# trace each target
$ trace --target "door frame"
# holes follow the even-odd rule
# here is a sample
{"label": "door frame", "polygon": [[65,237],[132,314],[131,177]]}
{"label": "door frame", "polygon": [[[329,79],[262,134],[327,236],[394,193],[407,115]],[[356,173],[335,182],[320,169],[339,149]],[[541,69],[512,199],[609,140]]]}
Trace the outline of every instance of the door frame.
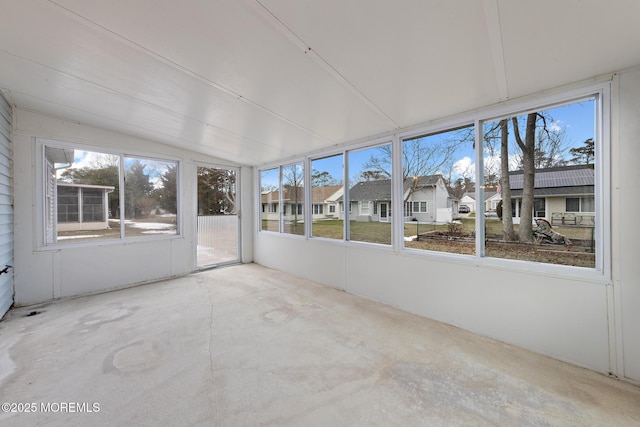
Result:
{"label": "door frame", "polygon": [[[237,264],[242,263],[242,248],[241,197],[241,171],[240,167],[226,165],[206,162],[194,162],[195,167],[193,172],[194,184],[193,195],[194,193],[193,206],[193,211],[195,214],[193,217],[193,226],[192,228],[194,237],[192,250],[193,256],[194,271],[210,269],[225,265]],[[198,168],[202,168],[200,167],[214,169],[223,169],[230,170],[235,172],[236,194],[236,213],[237,225],[236,242],[237,254],[236,259],[202,266],[198,266],[198,174]]]}

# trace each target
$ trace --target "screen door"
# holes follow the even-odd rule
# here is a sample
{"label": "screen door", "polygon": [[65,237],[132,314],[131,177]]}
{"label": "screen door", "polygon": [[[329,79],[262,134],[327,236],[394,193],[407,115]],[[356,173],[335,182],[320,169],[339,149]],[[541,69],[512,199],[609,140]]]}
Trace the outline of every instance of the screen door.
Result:
{"label": "screen door", "polygon": [[197,268],[208,268],[222,264],[239,262],[239,226],[237,180],[238,170],[229,168],[198,166],[197,171]]}

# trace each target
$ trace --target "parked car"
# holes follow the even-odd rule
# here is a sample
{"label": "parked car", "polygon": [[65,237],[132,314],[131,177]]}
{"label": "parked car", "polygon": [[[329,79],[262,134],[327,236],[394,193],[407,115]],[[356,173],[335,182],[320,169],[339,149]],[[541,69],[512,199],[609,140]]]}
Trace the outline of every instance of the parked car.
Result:
{"label": "parked car", "polygon": [[459,208],[459,213],[470,213],[470,209],[469,206],[465,205],[461,205]]}

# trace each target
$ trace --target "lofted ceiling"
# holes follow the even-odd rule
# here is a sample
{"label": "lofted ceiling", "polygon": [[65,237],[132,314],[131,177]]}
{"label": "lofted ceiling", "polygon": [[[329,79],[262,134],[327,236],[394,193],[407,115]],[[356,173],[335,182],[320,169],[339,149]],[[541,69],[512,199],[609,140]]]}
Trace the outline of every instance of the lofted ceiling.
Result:
{"label": "lofted ceiling", "polygon": [[640,64],[640,1],[629,0],[359,0],[0,0],[0,86],[15,106],[188,149],[242,164],[257,165],[376,135]]}

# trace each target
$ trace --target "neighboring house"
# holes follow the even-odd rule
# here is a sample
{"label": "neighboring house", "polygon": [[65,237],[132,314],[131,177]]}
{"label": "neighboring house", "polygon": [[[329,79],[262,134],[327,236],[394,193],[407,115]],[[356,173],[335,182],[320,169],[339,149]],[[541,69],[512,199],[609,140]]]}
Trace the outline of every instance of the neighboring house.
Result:
{"label": "neighboring house", "polygon": [[485,212],[495,212],[497,207],[497,206],[502,199],[501,194],[494,191],[490,191],[492,192],[486,192],[484,193],[485,201]]}
{"label": "neighboring house", "polygon": [[63,231],[102,230],[109,228],[109,213],[108,194],[114,191],[115,186],[107,186],[65,183],[57,180],[57,170],[70,166],[74,159],[74,149],[62,149],[47,147],[45,151],[46,171],[47,184],[45,190],[46,207],[45,238],[47,243],[52,243],[56,241],[57,233]]}
{"label": "neighboring house", "polygon": [[476,210],[476,196],[474,192],[466,192],[460,200],[460,206],[465,205],[469,207],[471,212],[475,212]]}
{"label": "neighboring house", "polygon": [[263,192],[261,196],[261,203],[262,219],[279,221],[281,212],[285,221],[304,221],[304,187],[283,186],[282,208],[280,208],[279,202],[280,194],[279,190]]}
{"label": "neighboring house", "polygon": [[[494,191],[485,191],[484,194],[485,205],[484,212],[492,211],[496,210],[497,205],[501,199],[501,195]],[[460,205],[467,205],[470,209],[471,212],[476,212],[477,208],[477,194],[474,192],[466,192],[460,200]]]}
{"label": "neighboring house", "polygon": [[[390,220],[391,216],[391,189],[392,185],[390,179],[367,181],[357,183],[349,189],[348,195],[350,200],[349,209],[350,218],[359,221],[377,221],[386,222]],[[344,196],[338,199],[340,206],[340,218],[344,220],[344,209],[345,211]]]}
{"label": "neighboring house", "polygon": [[[537,169],[535,174],[534,203],[534,218],[546,218],[553,225],[580,225],[593,226],[595,218],[594,193],[594,171],[592,165],[577,165],[542,169]],[[520,170],[509,172],[512,202],[511,206],[514,223],[519,223],[522,200],[524,171]],[[484,212],[495,212],[498,204],[502,199],[501,193],[485,191],[484,196]],[[468,191],[460,200],[460,205],[468,205],[472,212],[476,211],[478,206],[477,193]]]}
{"label": "neighboring house", "polygon": [[[404,220],[416,220],[422,222],[451,222],[453,208],[457,209],[458,201],[451,197],[441,175],[431,175],[405,179],[404,186]],[[389,222],[391,217],[391,179],[359,182],[349,189],[349,210],[351,217],[357,221],[372,221]],[[344,204],[343,197],[340,197],[340,218],[344,218]]]}
{"label": "neighboring house", "polygon": [[[283,186],[282,208],[280,208],[279,201],[279,190],[262,192],[261,197],[261,205],[262,219],[276,221],[280,219],[280,209],[282,209],[282,216],[285,221],[296,221],[300,222],[304,221],[304,187]],[[338,218],[338,203],[337,199],[343,194],[343,185],[332,185],[334,186],[312,187],[312,202],[311,211],[313,220],[332,219]]]}
{"label": "neighboring house", "polygon": [[[553,225],[576,225],[591,226],[595,225],[594,178],[594,170],[592,165],[578,165],[543,169],[537,169],[535,173],[534,204],[534,218],[546,218]],[[511,188],[512,206],[512,213],[515,223],[519,222],[523,188],[523,171],[509,172],[509,179]]]}
{"label": "neighboring house", "polygon": [[312,187],[312,206],[311,210],[312,214],[312,220],[335,219],[339,218],[339,204],[338,200],[343,194],[344,190],[342,185],[333,185],[329,186],[316,186]]}
{"label": "neighboring house", "polygon": [[108,194],[115,190],[115,186],[108,186],[77,184],[57,182],[56,201],[57,199],[57,231],[103,230],[109,228],[109,213]]}

